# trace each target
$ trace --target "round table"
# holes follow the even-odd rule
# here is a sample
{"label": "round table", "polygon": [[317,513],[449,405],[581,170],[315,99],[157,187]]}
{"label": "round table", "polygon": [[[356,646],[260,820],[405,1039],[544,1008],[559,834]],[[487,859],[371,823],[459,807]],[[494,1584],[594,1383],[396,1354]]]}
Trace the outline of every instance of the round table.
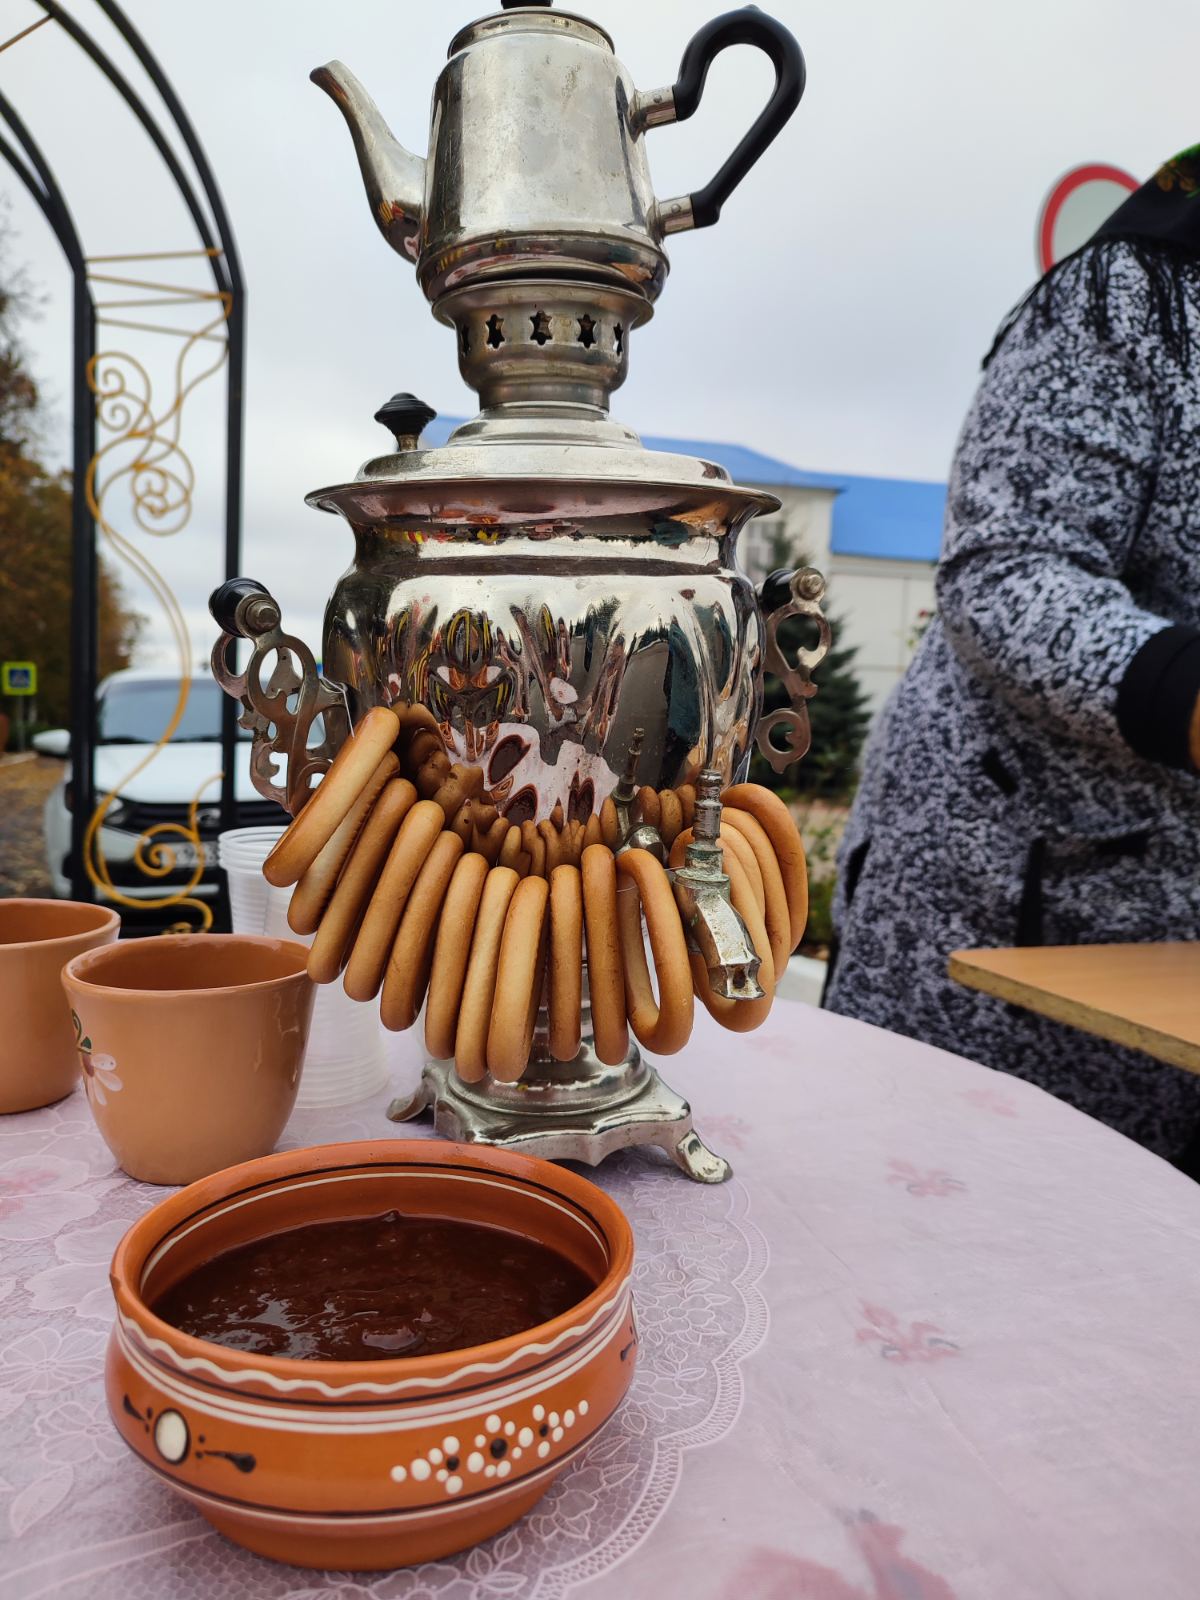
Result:
{"label": "round table", "polygon": [[[0,1593],[8,1600],[316,1600],[641,1600],[1131,1600],[1192,1600],[1200,1565],[1195,1486],[1200,1468],[1200,1188],[1148,1153],[1030,1086],[900,1037],[809,1008],[782,1003],[753,1037],[724,1034],[702,1018],[687,1054],[664,1065],[669,1080],[691,1098],[701,1135],[735,1163],[735,1179],[716,1189],[693,1185],[656,1153],[636,1151],[605,1163],[596,1177],[628,1210],[637,1238],[641,1360],[632,1393],[608,1430],[520,1525],[454,1560],[382,1575],[317,1574],[264,1562],[228,1544],[125,1453],[105,1414],[100,1375],[111,1307],[105,1268],[118,1237],[163,1191],[127,1180],[99,1141],[83,1096],[0,1122]],[[383,1095],[348,1109],[296,1114],[284,1143],[303,1144],[386,1133]],[[403,1039],[392,1092],[417,1072],[417,1039]]]}

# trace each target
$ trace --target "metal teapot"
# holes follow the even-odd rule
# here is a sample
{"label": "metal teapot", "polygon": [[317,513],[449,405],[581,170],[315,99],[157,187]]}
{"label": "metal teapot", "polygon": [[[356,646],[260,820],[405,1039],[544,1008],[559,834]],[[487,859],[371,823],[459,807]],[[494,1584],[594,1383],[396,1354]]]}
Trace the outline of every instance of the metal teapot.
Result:
{"label": "metal teapot", "polygon": [[[518,6],[503,0],[504,10],[473,23],[455,35],[433,93],[429,153],[423,160],[400,145],[356,77],[336,61],[310,74],[336,101],[350,127],[374,218],[391,247],[415,262],[421,286],[433,303],[457,286],[516,273],[585,276],[632,289],[652,303],[660,291],[669,265],[661,243],[666,234],[715,224],[724,202],[783,127],[801,99],[805,75],[803,55],[789,30],[751,5],[719,17],[700,30],[684,50],[677,81],[669,88],[639,92],[615,55],[609,34],[588,19],[548,9],[548,0]],[[708,69],[719,52],[735,43],[760,47],[773,61],[777,81],[766,106],[710,184],[688,196],[656,201],[643,138],[648,129],[692,116],[700,102]]]}

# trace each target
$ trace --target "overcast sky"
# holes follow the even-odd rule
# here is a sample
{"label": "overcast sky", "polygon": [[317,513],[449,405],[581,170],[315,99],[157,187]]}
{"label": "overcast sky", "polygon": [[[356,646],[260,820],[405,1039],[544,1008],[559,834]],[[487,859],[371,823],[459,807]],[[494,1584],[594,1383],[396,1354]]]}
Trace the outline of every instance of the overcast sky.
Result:
{"label": "overcast sky", "polygon": [[[796,117],[727,205],[718,227],[670,240],[672,272],[653,321],[632,342],[632,373],[613,410],[644,432],[742,442],[811,469],[941,479],[995,323],[1034,275],[1033,233],[1040,200],[1062,170],[1095,159],[1145,175],[1166,155],[1200,137],[1195,88],[1200,12],[1191,0],[1014,0],[985,5],[940,0],[765,0],[802,41],[810,82]],[[452,33],[477,13],[471,0],[207,0],[201,5],[128,0],[127,7],[190,110],[229,206],[249,288],[244,570],[274,588],[291,623],[315,644],[323,602],[352,548],[339,522],[303,506],[305,490],[345,478],[387,442],[371,414],[392,391],[412,389],[444,413],[474,409],[458,375],[451,333],[434,322],[410,268],[386,247],[370,219],[347,132],[333,104],[306,79],[311,67],[338,56],[366,83],[401,141],[424,154],[430,93]],[[29,123],[59,173],[90,255],[191,248],[195,237],[147,145],[114,94],[53,23],[0,56],[0,85]],[[771,69],[754,51],[727,51],[711,72],[702,110],[688,123],[649,134],[651,169],[660,197],[700,187],[727,154],[768,89]],[[183,433],[201,478],[189,529],[154,550],[186,603],[198,659],[212,642],[203,599],[221,573],[220,401],[215,384],[190,402]],[[17,235],[15,251],[48,295],[43,314],[26,337],[39,379],[58,407],[47,448],[66,459],[69,283],[51,235],[15,180],[0,169]],[[607,28],[639,87],[672,82],[685,41],[724,0],[593,0],[586,13]],[[101,341],[137,353],[166,394],[176,342],[108,328]],[[130,58],[90,0],[67,0],[70,11],[125,62]],[[30,0],[2,0],[0,33],[9,36],[42,14]],[[113,489],[112,520],[128,529],[128,506]]]}

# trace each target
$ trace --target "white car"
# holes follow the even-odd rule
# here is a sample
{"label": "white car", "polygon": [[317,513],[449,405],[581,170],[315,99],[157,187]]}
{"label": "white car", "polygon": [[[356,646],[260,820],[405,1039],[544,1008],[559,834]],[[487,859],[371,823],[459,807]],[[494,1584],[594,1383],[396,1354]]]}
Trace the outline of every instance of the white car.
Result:
{"label": "white car", "polygon": [[[175,869],[162,877],[147,877],[133,858],[144,831],[162,823],[187,823],[190,804],[199,793],[198,826],[206,857],[204,873],[193,893],[210,898],[219,890],[215,843],[220,827],[220,718],[223,693],[211,678],[192,679],[185,713],[171,740],[142,771],[130,776],[130,771],[160,736],[173,714],[179,690],[179,678],[135,668],[115,673],[104,679],[97,690],[94,789],[97,802],[114,787],[117,795],[100,830],[99,841],[114,886],[133,899],[153,900],[186,884],[196,866],[196,848],[182,840],[174,845]],[[72,894],[70,864],[72,791],[70,763],[65,761],[63,780],[51,791],[44,809],[44,831],[48,866],[55,893],[67,899]],[[277,805],[258,796],[250,780],[250,736],[239,729],[235,786],[238,826],[286,823],[287,816]],[[70,746],[69,731],[58,729],[34,736],[33,745],[43,755],[67,758]]]}

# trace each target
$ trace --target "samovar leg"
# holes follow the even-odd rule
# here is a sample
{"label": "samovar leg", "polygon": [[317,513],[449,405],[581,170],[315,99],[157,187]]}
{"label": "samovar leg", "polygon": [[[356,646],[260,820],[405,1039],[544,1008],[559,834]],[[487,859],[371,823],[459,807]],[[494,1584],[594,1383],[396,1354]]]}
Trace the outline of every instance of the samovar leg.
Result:
{"label": "samovar leg", "polygon": [[407,1097],[397,1097],[389,1103],[386,1113],[387,1118],[394,1122],[404,1122],[416,1120],[435,1103],[436,1088],[424,1071],[419,1083],[413,1093]]}
{"label": "samovar leg", "polygon": [[726,1181],[732,1174],[733,1169],[728,1161],[711,1151],[704,1143],[694,1129],[689,1127],[673,1147],[666,1147],[676,1165],[695,1181],[708,1184],[717,1184]]}

